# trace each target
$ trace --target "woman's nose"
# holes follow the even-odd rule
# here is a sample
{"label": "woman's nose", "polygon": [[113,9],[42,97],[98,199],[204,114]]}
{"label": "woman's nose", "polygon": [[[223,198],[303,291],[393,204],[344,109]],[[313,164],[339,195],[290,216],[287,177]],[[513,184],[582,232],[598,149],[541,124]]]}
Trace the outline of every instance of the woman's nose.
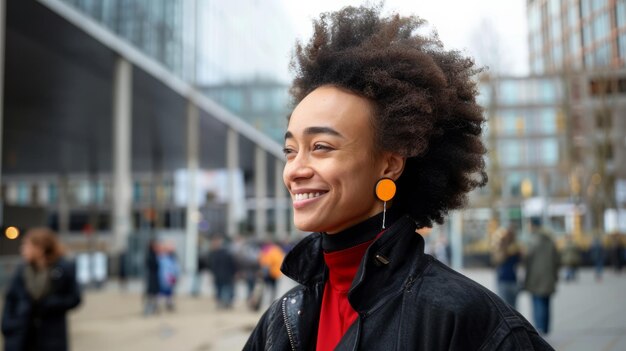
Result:
{"label": "woman's nose", "polygon": [[290,181],[294,181],[300,179],[306,179],[312,177],[314,173],[309,161],[307,158],[300,155],[297,155],[294,159],[287,161],[285,166],[283,175],[285,182]]}

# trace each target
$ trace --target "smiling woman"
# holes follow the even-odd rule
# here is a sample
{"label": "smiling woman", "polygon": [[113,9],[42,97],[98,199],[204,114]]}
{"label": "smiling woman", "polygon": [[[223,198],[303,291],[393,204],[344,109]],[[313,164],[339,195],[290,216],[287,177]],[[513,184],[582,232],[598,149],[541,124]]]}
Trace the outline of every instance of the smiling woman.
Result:
{"label": "smiling woman", "polygon": [[296,106],[289,120],[284,149],[286,158],[283,179],[292,196],[295,224],[300,230],[314,232],[290,251],[282,266],[284,274],[301,284],[270,306],[248,340],[245,350],[443,350],[548,350],[552,349],[522,316],[491,292],[424,253],[424,240],[415,230],[443,222],[446,212],[462,207],[469,191],[486,183],[483,156],[485,149],[481,141],[482,110],[476,102],[475,70],[473,61],[454,51],[446,51],[436,37],[426,37],[415,34],[424,22],[417,17],[381,16],[379,8],[347,7],[337,12],[324,14],[315,23],[315,33],[307,46],[297,45],[294,64],[296,75],[292,88]]}
{"label": "smiling woman", "polygon": [[300,229],[306,231],[335,233],[350,227],[371,217],[382,211],[382,204],[364,189],[373,189],[373,184],[382,177],[399,177],[404,163],[402,157],[389,153],[383,161],[383,155],[373,155],[374,145],[374,134],[370,122],[373,117],[373,106],[367,99],[333,86],[322,86],[305,97],[296,108],[291,116],[285,142],[285,149],[287,161],[284,171],[284,182],[294,198],[294,223]]}

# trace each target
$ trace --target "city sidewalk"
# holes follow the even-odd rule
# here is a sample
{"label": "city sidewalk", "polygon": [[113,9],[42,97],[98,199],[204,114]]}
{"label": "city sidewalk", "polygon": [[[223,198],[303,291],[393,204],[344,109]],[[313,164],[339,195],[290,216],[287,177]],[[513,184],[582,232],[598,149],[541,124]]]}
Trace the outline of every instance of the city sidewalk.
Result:
{"label": "city sidewalk", "polygon": [[[103,291],[86,291],[82,307],[71,315],[71,329],[72,349],[80,351],[129,350],[178,350],[182,351],[219,350],[240,350],[261,314],[248,311],[240,301],[234,309],[229,311],[217,310],[209,294],[208,281],[203,286],[206,290],[202,296],[197,298],[190,297],[180,289],[176,312],[162,312],[156,316],[144,317],[141,313],[142,306],[139,282],[134,282],[127,293],[121,293],[115,284],[109,284]],[[624,297],[626,292],[626,274],[619,276],[607,270],[602,283],[596,283],[590,270],[582,270],[578,282],[568,283],[561,282],[553,302],[553,332],[546,338],[558,350],[572,351],[577,350],[626,350],[626,306]],[[493,288],[495,283],[492,270],[466,270],[465,274],[489,288]],[[518,301],[520,311],[530,320],[530,299],[527,293],[522,293]],[[281,291],[288,289],[292,283],[284,278],[279,286]],[[238,294],[243,294],[243,286],[239,286]]]}

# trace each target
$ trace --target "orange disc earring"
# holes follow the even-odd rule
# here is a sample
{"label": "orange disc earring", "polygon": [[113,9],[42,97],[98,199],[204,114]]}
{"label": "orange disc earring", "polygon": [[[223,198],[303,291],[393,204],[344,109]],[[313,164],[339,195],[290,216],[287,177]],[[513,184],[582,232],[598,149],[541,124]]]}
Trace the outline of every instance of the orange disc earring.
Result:
{"label": "orange disc earring", "polygon": [[384,202],[383,220],[382,229],[385,229],[386,209],[386,203],[394,197],[396,193],[396,184],[392,179],[388,178],[383,178],[378,181],[375,187],[375,191],[376,197],[380,200]]}

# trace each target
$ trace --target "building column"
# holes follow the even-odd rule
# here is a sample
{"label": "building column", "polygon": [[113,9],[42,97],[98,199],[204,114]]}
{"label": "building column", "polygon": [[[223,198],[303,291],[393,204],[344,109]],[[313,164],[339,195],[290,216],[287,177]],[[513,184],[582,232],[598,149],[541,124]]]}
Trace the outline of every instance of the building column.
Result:
{"label": "building column", "polygon": [[255,170],[254,174],[255,184],[255,231],[256,237],[262,239],[266,238],[267,232],[267,213],[266,209],[267,187],[267,167],[266,152],[261,148],[257,146],[255,149]]}
{"label": "building column", "polygon": [[189,101],[187,111],[187,170],[188,176],[187,189],[186,220],[185,224],[186,238],[185,252],[186,263],[185,267],[188,274],[193,274],[197,271],[198,251],[198,226],[199,216],[198,193],[199,190],[197,185],[199,165],[199,112],[198,108],[193,102]]}
{"label": "building column", "polygon": [[[3,134],[3,124],[4,118],[3,114],[4,110],[3,100],[4,94],[4,81],[5,77],[4,72],[5,47],[6,27],[6,0],[0,0],[0,187],[2,184],[2,167],[3,141],[4,143]],[[3,215],[3,199],[0,197],[0,225],[4,224]]]}
{"label": "building column", "polygon": [[128,238],[132,227],[131,222],[132,201],[131,151],[132,104],[132,65],[123,58],[118,58],[114,68],[113,87],[113,193],[112,224],[113,240],[112,247],[114,253],[120,253],[126,249]]}
{"label": "building column", "polygon": [[236,187],[235,178],[237,170],[239,166],[239,150],[238,135],[236,131],[231,128],[229,128],[227,132],[226,147],[226,159],[228,174],[228,196],[227,211],[226,232],[227,236],[233,238],[237,233],[238,227],[235,204],[236,200]]}
{"label": "building column", "polygon": [[287,228],[286,224],[288,208],[288,202],[287,193],[282,175],[283,174],[284,162],[276,158],[275,163],[275,201],[274,210],[276,239],[282,240],[287,238]]}

